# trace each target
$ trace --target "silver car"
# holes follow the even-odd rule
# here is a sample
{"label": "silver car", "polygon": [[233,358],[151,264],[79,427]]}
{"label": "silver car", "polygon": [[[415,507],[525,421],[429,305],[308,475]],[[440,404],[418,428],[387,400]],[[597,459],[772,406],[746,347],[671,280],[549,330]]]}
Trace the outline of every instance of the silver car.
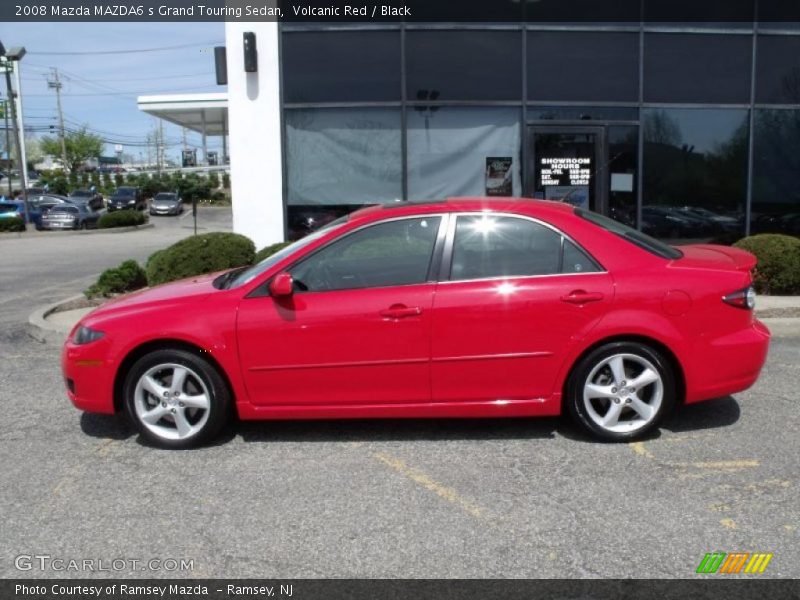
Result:
{"label": "silver car", "polygon": [[183,210],[183,201],[177,193],[159,192],[151,201],[149,211],[150,215],[179,215]]}

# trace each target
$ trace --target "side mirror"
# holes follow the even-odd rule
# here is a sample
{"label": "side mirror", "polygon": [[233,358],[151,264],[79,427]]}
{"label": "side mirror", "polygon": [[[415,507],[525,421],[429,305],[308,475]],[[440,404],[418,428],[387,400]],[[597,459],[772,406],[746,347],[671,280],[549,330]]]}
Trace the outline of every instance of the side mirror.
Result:
{"label": "side mirror", "polygon": [[285,297],[293,294],[293,278],[289,272],[280,272],[270,281],[269,288],[270,294],[275,297]]}

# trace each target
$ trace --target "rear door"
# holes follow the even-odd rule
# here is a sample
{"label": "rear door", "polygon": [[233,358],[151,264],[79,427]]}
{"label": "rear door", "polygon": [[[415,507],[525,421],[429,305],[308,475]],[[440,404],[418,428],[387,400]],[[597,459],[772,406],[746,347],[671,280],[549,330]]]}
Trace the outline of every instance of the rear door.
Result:
{"label": "rear door", "polygon": [[432,396],[434,402],[534,400],[547,398],[553,393],[557,373],[571,347],[593,327],[607,310],[614,295],[611,276],[575,243],[544,223],[514,215],[462,214],[451,222],[443,264],[444,273],[434,298],[431,360]]}

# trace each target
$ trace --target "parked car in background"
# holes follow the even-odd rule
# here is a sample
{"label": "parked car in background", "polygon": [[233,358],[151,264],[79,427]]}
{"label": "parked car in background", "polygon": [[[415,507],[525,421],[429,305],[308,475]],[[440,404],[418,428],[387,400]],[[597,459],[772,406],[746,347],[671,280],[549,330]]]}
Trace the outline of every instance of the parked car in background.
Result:
{"label": "parked car in background", "polygon": [[88,206],[92,210],[97,211],[103,208],[105,204],[102,194],[90,190],[80,189],[71,192],[68,197],[70,201],[76,204],[83,204]]}
{"label": "parked car in background", "polygon": [[29,207],[42,213],[43,214],[53,208],[53,207],[65,204],[72,205],[72,203],[68,197],[56,194],[44,193],[39,194],[29,195],[28,196]]}
{"label": "parked car in background", "polygon": [[125,209],[145,210],[147,205],[146,201],[138,187],[128,186],[119,186],[112,194],[108,201],[107,206],[108,212]]}
{"label": "parked car in background", "polygon": [[42,216],[41,223],[43,229],[82,229],[97,228],[97,224],[100,216],[98,212],[90,210],[86,204],[63,204],[52,208]]}
{"label": "parked car in background", "polygon": [[104,413],[125,411],[144,439],[163,447],[184,448],[212,440],[233,413],[244,419],[523,417],[569,414],[583,430],[604,441],[631,441],[652,430],[673,407],[725,396],[747,389],[757,380],[767,355],[770,333],[753,315],[755,299],[751,273],[757,257],[736,247],[695,244],[676,249],[609,218],[562,203],[528,200],[471,198],[425,203],[398,203],[361,209],[286,247],[256,265],[160,285],[107,302],[77,322],[62,352],[62,368],[68,396],[79,410]]}
{"label": "parked car in background", "polygon": [[[28,218],[27,223],[33,225],[38,230],[42,229],[42,216],[48,211],[55,206],[63,204],[71,204],[66,197],[55,195],[39,195],[28,195]],[[21,196],[13,200],[4,201],[5,209],[4,215],[10,215],[12,205],[16,214],[25,219],[25,203]]]}
{"label": "parked car in background", "polygon": [[179,194],[170,192],[158,192],[153,198],[150,203],[149,211],[150,215],[179,215],[183,210],[183,202]]}

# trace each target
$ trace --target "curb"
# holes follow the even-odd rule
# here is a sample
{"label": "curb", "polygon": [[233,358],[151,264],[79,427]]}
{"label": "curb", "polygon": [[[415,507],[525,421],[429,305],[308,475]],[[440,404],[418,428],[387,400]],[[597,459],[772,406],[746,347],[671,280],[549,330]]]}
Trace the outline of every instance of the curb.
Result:
{"label": "curb", "polygon": [[69,334],[69,329],[65,329],[54,324],[46,320],[46,317],[62,305],[79,299],[85,297],[82,293],[63,299],[55,303],[38,308],[31,313],[28,318],[28,323],[33,326],[42,330],[66,334]]}
{"label": "curb", "polygon": [[123,233],[152,228],[155,226],[154,223],[144,223],[146,224],[133,226],[99,229],[75,230],[62,230],[42,231],[34,230],[23,232],[14,232],[9,235],[4,236],[0,236],[0,240],[5,239],[19,239],[23,237],[34,237],[45,236],[54,234],[59,235],[89,235],[103,233]]}

